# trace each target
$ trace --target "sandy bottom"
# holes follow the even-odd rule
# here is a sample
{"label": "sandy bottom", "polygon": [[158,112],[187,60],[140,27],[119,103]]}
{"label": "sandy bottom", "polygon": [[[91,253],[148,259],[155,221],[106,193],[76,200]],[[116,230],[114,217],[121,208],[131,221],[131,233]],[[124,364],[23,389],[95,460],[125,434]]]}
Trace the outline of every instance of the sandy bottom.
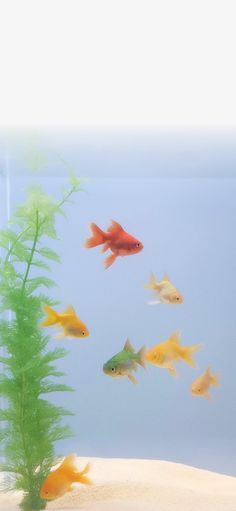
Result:
{"label": "sandy bottom", "polygon": [[[47,509],[68,511],[72,509],[95,511],[236,511],[236,478],[223,475],[178,464],[162,461],[117,459],[80,458],[78,462],[79,468],[83,468],[84,464],[90,461],[92,465],[90,475],[94,484],[90,486],[76,486],[73,492],[49,504]],[[17,511],[19,500],[19,494],[0,495],[0,511]]]}

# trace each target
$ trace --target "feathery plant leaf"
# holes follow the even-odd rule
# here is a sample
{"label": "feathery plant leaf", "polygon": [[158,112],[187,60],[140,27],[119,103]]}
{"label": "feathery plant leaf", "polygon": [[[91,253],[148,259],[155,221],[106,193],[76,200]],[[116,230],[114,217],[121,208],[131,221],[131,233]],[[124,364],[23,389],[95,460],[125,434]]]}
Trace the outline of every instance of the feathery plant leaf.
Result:
{"label": "feathery plant leaf", "polygon": [[10,311],[10,320],[0,319],[0,345],[3,349],[0,363],[4,369],[3,373],[0,377],[0,396],[4,398],[5,406],[0,411],[0,450],[5,460],[0,467],[0,471],[8,472],[3,488],[8,489],[18,489],[23,491],[24,496],[20,507],[23,511],[44,509],[47,503],[40,498],[39,490],[55,461],[54,442],[72,435],[69,428],[61,422],[62,417],[72,415],[68,410],[54,405],[46,400],[47,393],[64,392],[73,390],[68,386],[55,380],[65,375],[56,369],[55,362],[66,355],[66,350],[61,348],[49,349],[50,338],[44,335],[40,328],[40,323],[42,316],[42,305],[46,303],[51,305],[55,302],[40,292],[42,287],[50,288],[55,285],[54,281],[41,274],[42,270],[50,271],[49,261],[61,261],[56,252],[45,246],[45,237],[56,239],[55,220],[57,215],[63,214],[63,207],[73,193],[79,191],[79,180],[74,177],[70,179],[70,186],[58,202],[36,187],[30,189],[25,204],[18,207],[8,229],[0,231],[0,247],[3,255],[0,261],[0,312]]}

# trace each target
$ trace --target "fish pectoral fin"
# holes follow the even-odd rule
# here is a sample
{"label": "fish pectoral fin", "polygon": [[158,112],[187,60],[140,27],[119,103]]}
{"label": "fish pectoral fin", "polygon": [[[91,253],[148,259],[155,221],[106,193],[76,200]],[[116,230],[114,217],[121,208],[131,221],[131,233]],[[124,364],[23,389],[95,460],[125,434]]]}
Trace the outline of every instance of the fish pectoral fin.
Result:
{"label": "fish pectoral fin", "polygon": [[210,402],[212,399],[212,398],[210,394],[208,394],[210,393],[206,391],[203,395],[205,399],[209,400]]}
{"label": "fish pectoral fin", "polygon": [[172,376],[176,377],[177,375],[177,371],[175,367],[173,366],[169,366],[168,369],[169,374]]}
{"label": "fish pectoral fin", "polygon": [[65,330],[61,331],[54,335],[53,338],[57,340],[62,340],[66,336],[64,331]]}
{"label": "fish pectoral fin", "polygon": [[159,304],[162,302],[159,300],[152,300],[147,303],[150,305],[154,305]]}
{"label": "fish pectoral fin", "polygon": [[110,267],[115,261],[117,256],[115,256],[117,255],[113,253],[107,257],[104,262],[104,268],[106,269]]}
{"label": "fish pectoral fin", "polygon": [[132,383],[136,385],[137,383],[138,385],[138,382],[136,378],[130,373],[127,375],[129,379]]}

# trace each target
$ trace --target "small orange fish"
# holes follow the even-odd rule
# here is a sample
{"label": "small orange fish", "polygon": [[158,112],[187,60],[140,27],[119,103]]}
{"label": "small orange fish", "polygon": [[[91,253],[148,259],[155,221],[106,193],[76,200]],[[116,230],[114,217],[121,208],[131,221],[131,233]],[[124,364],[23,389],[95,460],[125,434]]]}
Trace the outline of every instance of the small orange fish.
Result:
{"label": "small orange fish", "polygon": [[92,223],[90,224],[90,228],[92,232],[92,237],[86,240],[85,245],[86,248],[90,248],[95,247],[99,245],[104,245],[101,252],[104,252],[110,249],[112,254],[107,257],[104,262],[105,269],[111,266],[115,261],[118,256],[126,256],[135,254],[139,252],[143,249],[143,245],[140,241],[129,234],[125,231],[119,223],[113,221],[107,232],[102,231],[96,224]]}
{"label": "small orange fish", "polygon": [[58,324],[63,328],[63,332],[58,334],[57,338],[69,337],[78,338],[89,337],[89,332],[86,326],[78,317],[75,312],[74,308],[70,304],[62,314],[58,313],[50,307],[48,305],[44,305],[44,311],[47,315],[46,319],[40,325],[44,327]]}
{"label": "small orange fish", "polygon": [[211,369],[212,368],[208,367],[205,372],[201,375],[191,384],[190,389],[193,396],[199,396],[203,397],[207,399],[211,399],[211,396],[208,391],[212,385],[214,386],[218,386],[219,384],[219,379],[218,375],[212,373]]}
{"label": "small orange fish", "polygon": [[76,465],[76,455],[72,454],[72,455],[67,456],[58,468],[52,471],[44,482],[40,490],[40,497],[45,500],[54,500],[60,497],[73,490],[72,483],[91,484],[91,482],[86,475],[90,469],[90,465],[88,463],[82,472],[78,472]]}

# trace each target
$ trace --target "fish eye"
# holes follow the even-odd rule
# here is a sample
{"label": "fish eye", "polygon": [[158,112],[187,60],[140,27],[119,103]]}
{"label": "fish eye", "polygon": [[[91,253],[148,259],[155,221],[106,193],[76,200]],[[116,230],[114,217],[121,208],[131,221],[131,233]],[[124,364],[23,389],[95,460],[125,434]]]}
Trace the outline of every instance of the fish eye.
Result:
{"label": "fish eye", "polygon": [[136,247],[139,248],[140,246],[140,242],[138,242],[137,244],[136,242]]}
{"label": "fish eye", "polygon": [[83,330],[82,333],[83,337],[85,334],[85,332]]}
{"label": "fish eye", "polygon": [[179,299],[178,295],[176,298],[177,302]]}
{"label": "fish eye", "polygon": [[115,371],[115,368],[113,367],[112,366],[111,371]]}

